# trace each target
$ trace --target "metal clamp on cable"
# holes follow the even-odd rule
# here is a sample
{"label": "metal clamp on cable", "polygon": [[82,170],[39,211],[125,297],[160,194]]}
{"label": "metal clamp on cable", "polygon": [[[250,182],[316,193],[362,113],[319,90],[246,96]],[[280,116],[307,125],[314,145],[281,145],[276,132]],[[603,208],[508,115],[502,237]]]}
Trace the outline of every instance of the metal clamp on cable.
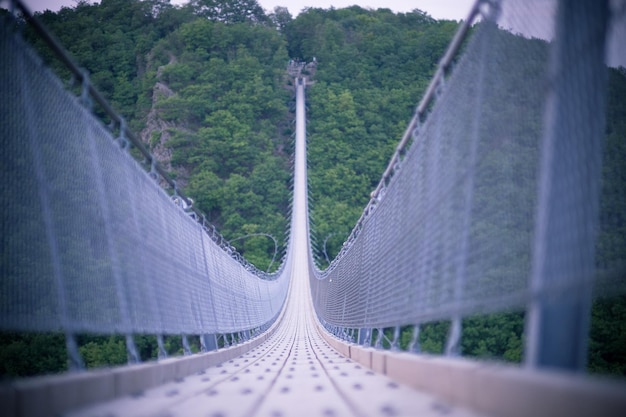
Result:
{"label": "metal clamp on cable", "polygon": [[93,102],[90,95],[90,83],[89,72],[83,68],[81,69],[82,85],[80,101],[86,109],[87,108],[90,112],[94,110],[93,109]]}
{"label": "metal clamp on cable", "polygon": [[126,131],[127,131],[125,119],[124,118],[120,118],[119,129],[119,135],[116,139],[119,145],[122,150],[129,150],[130,148],[130,143],[126,136]]}

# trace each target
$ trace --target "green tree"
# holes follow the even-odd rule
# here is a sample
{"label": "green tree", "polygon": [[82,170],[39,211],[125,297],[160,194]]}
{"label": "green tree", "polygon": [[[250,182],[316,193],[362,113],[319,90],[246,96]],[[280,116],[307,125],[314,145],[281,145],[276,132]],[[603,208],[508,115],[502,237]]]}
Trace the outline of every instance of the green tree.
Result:
{"label": "green tree", "polygon": [[268,23],[268,18],[262,8],[256,0],[191,0],[189,3],[197,15],[205,17],[209,19],[229,23],[240,23],[248,21],[259,23]]}
{"label": "green tree", "polygon": [[127,355],[125,342],[122,336],[110,336],[99,340],[88,341],[80,347],[79,350],[87,368],[94,368],[126,364],[128,360]]}
{"label": "green tree", "polygon": [[11,378],[63,372],[67,370],[67,358],[64,335],[52,333],[27,333],[1,332],[0,337],[0,378]]}
{"label": "green tree", "polygon": [[288,25],[292,22],[293,18],[289,11],[286,7],[276,6],[273,11],[269,16],[270,20],[276,28],[278,30],[284,33]]}

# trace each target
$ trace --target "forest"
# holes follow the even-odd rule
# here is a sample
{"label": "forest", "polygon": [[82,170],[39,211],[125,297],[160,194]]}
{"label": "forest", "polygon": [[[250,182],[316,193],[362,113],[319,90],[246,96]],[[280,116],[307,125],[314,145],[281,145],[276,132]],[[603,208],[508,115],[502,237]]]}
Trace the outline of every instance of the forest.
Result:
{"label": "forest", "polygon": [[[276,270],[278,262],[271,263],[275,251],[284,254],[290,206],[294,99],[286,67],[291,58],[317,64],[308,93],[308,157],[312,229],[318,267],[323,268],[336,256],[368,201],[459,23],[434,19],[418,9],[408,13],[395,13],[388,9],[369,10],[356,6],[340,9],[307,8],[294,18],[284,6],[267,12],[254,0],[191,0],[183,6],[172,6],[168,0],[102,0],[98,5],[81,0],[73,7],[36,15],[90,74],[91,80],[163,164],[194,203],[233,245],[260,270]],[[599,263],[626,259],[626,84],[626,68],[610,68],[604,170],[609,182],[603,182],[601,209],[602,236]],[[0,379],[65,371],[67,367],[64,335],[0,332]],[[590,372],[626,376],[626,300],[623,296],[594,302],[588,359]],[[465,319],[461,352],[466,356],[513,362],[522,361],[524,314],[515,312]],[[88,368],[123,364],[127,360],[123,336],[78,334],[79,348]],[[423,352],[442,353],[450,322],[423,324],[419,341]],[[70,75],[26,24],[23,34],[63,80]],[[157,357],[156,337],[136,334],[135,339],[143,361]],[[169,354],[183,353],[179,335],[165,338]],[[409,344],[411,328],[405,328],[400,343],[405,348]],[[198,351],[198,340],[192,340],[192,349]]]}

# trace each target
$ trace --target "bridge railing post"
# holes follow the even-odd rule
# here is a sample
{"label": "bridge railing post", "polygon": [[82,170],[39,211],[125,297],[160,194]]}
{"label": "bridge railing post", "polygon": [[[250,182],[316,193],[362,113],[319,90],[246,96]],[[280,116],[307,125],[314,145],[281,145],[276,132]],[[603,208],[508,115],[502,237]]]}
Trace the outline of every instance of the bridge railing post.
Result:
{"label": "bridge railing post", "polygon": [[393,332],[393,338],[390,344],[390,349],[393,350],[400,350],[399,344],[400,338],[400,326],[395,326]]}
{"label": "bridge railing post", "polygon": [[85,369],[85,365],[79,350],[75,335],[72,333],[66,332],[65,336],[68,359],[69,371],[80,371]]}
{"label": "bridge railing post", "polygon": [[158,359],[164,359],[168,356],[167,352],[165,348],[164,339],[162,334],[158,334],[156,337],[157,341],[158,351]]}
{"label": "bridge railing post", "polygon": [[368,337],[370,333],[370,329],[368,328],[359,328],[358,330],[357,343],[360,345],[362,345],[366,346],[366,341],[367,343],[368,341]]}
{"label": "bridge railing post", "polygon": [[126,334],[125,337],[128,361],[129,364],[132,364],[141,362],[140,356],[138,352],[135,344],[134,339],[132,334]]}
{"label": "bridge railing post", "polygon": [[413,327],[411,340],[408,346],[408,351],[416,353],[419,353],[421,350],[419,341],[420,329],[420,325],[416,323]]}
{"label": "bridge railing post", "polygon": [[184,355],[187,356],[192,354],[192,351],[189,343],[188,338],[186,334],[182,334],[181,337]]}
{"label": "bridge railing post", "polygon": [[602,138],[604,134],[607,75],[604,54],[609,12],[608,0],[585,0],[573,1],[561,0],[558,5],[556,21],[556,37],[552,45],[548,78],[550,87],[546,101],[534,243],[533,262],[530,284],[531,298],[526,319],[526,365],[532,367],[551,367],[582,371],[586,366],[594,262],[595,236],[598,219],[602,150]]}
{"label": "bridge railing post", "polygon": [[218,346],[217,339],[215,334],[203,334],[200,338],[202,352],[207,352],[215,350],[217,350]]}
{"label": "bridge railing post", "polygon": [[374,345],[374,348],[379,349],[383,348],[382,347],[382,343],[383,331],[381,328],[376,328],[377,333]]}

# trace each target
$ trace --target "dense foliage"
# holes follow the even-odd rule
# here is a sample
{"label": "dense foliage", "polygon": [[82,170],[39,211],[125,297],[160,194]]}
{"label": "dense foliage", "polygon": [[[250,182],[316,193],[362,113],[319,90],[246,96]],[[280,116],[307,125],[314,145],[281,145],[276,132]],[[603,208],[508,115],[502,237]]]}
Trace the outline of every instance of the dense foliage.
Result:
{"label": "dense foliage", "polygon": [[[286,228],[290,176],[288,163],[289,129],[288,102],[290,98],[288,90],[282,87],[285,81],[285,64],[288,60],[285,43],[278,32],[268,27],[243,23],[226,24],[204,19],[199,19],[183,25],[174,33],[160,42],[153,51],[155,59],[169,60],[169,56],[176,56],[175,60],[162,67],[160,81],[168,85],[173,94],[162,98],[156,104],[162,120],[169,124],[172,136],[167,145],[172,151],[171,164],[185,172],[183,181],[187,183],[186,192],[194,198],[198,206],[229,240],[260,232],[282,237]],[[237,242],[247,258],[262,268],[268,268],[268,255],[275,250],[273,241],[257,237]]]}
{"label": "dense foliage", "polygon": [[[80,0],[75,7],[38,15],[90,74],[94,83],[170,170],[186,193],[229,240],[262,270],[268,268],[276,248],[271,240],[254,234],[271,234],[284,249],[289,206],[292,139],[292,97],[285,69],[290,58],[319,62],[308,92],[308,141],[313,232],[317,243],[316,253],[321,267],[338,252],[375,186],[457,26],[456,22],[435,20],[419,10],[396,14],[387,9],[366,10],[356,6],[344,9],[307,9],[293,19],[286,8],[278,7],[271,13],[264,12],[254,0],[193,0],[181,7],[171,6],[167,0],[104,0],[95,5]],[[626,177],[626,71],[611,69],[605,170],[614,181],[603,183],[601,240],[599,244],[600,262],[607,265],[625,258],[626,220],[622,209]],[[465,319],[462,349],[465,355],[519,362],[522,357],[523,313],[511,313]],[[64,339],[59,335],[30,335],[8,333],[0,334],[0,375],[12,376],[61,371],[66,368]],[[597,302],[593,308],[589,370],[626,375],[626,299]],[[89,367],[125,363],[124,337],[80,335],[80,351]],[[442,352],[449,326],[448,321],[423,325],[419,341],[423,352]],[[156,342],[152,336],[135,337],[143,359],[156,358]],[[24,32],[45,58],[65,79],[68,75],[33,33]],[[182,352],[180,338],[166,338],[169,353]],[[409,346],[412,328],[403,329],[400,346]]]}
{"label": "dense foliage", "polygon": [[437,21],[418,11],[405,14],[395,14],[386,8],[373,11],[354,6],[349,8],[336,10],[309,9],[286,27],[291,55],[310,61],[314,58],[320,63],[315,75],[315,83],[309,91],[308,153],[313,232],[318,244],[318,256],[321,266],[325,264],[324,248],[330,259],[336,255],[367,202],[411,116],[415,106],[435,70],[438,62],[458,25],[453,21]]}

